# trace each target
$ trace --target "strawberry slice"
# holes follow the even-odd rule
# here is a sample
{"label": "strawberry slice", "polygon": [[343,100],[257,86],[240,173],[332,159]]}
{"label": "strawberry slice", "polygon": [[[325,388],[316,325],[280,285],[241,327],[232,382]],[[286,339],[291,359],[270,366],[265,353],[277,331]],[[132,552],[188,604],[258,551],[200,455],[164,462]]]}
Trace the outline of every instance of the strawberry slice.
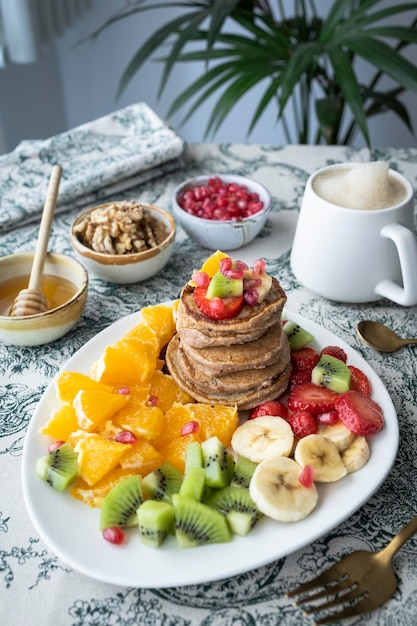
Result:
{"label": "strawberry slice", "polygon": [[379,432],[382,428],[384,423],[382,410],[380,406],[367,395],[354,390],[351,390],[340,395],[335,402],[335,408],[338,413],[340,419],[348,429],[357,435],[369,435]]}
{"label": "strawberry slice", "polygon": [[288,410],[286,406],[282,402],[275,400],[266,401],[251,410],[249,414],[248,419],[256,419],[257,417],[268,416],[277,416],[286,419],[288,415]]}
{"label": "strawberry slice", "polygon": [[293,365],[297,370],[310,371],[313,369],[318,362],[320,357],[317,351],[310,347],[305,347],[298,350],[291,352],[291,360]]}
{"label": "strawberry slice", "polygon": [[212,319],[217,320],[230,319],[237,316],[244,304],[244,296],[235,296],[223,298],[216,297],[214,298],[206,298],[207,287],[201,286],[197,286],[194,290],[194,299],[197,306],[203,314]]}
{"label": "strawberry slice", "polygon": [[335,402],[339,395],[338,393],[326,388],[307,382],[293,387],[288,398],[288,408],[293,411],[306,411],[315,416],[325,413],[334,409]]}
{"label": "strawberry slice", "polygon": [[371,387],[370,382],[368,378],[364,372],[355,366],[349,365],[348,367],[351,373],[350,389],[369,395],[371,394]]}
{"label": "strawberry slice", "polygon": [[287,420],[290,425],[293,432],[296,437],[301,438],[311,434],[316,434],[318,431],[317,423],[315,417],[310,413],[306,411],[297,411],[287,418]]}
{"label": "strawberry slice", "polygon": [[347,362],[347,355],[346,353],[341,347],[337,346],[333,346],[329,345],[322,349],[321,354],[325,354],[335,357],[333,358],[337,358],[345,363]]}

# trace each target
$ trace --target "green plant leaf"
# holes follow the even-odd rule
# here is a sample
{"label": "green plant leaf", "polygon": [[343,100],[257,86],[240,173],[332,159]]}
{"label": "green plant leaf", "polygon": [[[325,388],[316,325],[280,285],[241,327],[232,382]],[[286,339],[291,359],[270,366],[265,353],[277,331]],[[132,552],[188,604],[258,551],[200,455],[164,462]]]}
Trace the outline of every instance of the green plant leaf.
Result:
{"label": "green plant leaf", "polygon": [[409,61],[398,52],[385,43],[376,39],[358,34],[340,42],[345,43],[349,48],[383,72],[392,77],[396,82],[413,91],[417,91],[417,67]]}
{"label": "green plant leaf", "polygon": [[211,49],[216,41],[220,33],[225,21],[230,15],[239,3],[241,0],[213,0],[210,24],[207,36],[207,45],[208,49]]}
{"label": "green plant leaf", "polygon": [[327,50],[330,60],[334,69],[336,78],[340,86],[341,91],[345,100],[351,111],[356,123],[368,146],[370,147],[370,141],[365,112],[362,98],[357,80],[350,61],[349,55],[335,46],[329,46]]}
{"label": "green plant leaf", "polygon": [[273,99],[277,99],[277,95],[282,85],[283,77],[281,73],[280,75],[273,77],[269,86],[264,93],[256,109],[253,117],[249,126],[248,135],[250,135],[266,108]]}
{"label": "green plant leaf", "polygon": [[300,79],[302,75],[312,68],[316,64],[322,49],[317,42],[300,44],[294,51],[284,72],[282,87],[279,104],[280,108],[280,116]]}

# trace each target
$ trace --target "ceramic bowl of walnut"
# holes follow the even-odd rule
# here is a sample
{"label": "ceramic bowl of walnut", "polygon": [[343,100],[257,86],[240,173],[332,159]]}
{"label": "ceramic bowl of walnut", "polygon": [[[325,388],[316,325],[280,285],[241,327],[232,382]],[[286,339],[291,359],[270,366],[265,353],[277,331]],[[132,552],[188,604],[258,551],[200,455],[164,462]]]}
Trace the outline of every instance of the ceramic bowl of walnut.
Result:
{"label": "ceramic bowl of walnut", "polygon": [[70,232],[71,243],[78,258],[90,273],[109,282],[121,284],[136,283],[147,279],[158,273],[168,262],[173,252],[176,230],[174,218],[166,211],[156,206],[129,200],[124,200],[93,207],[79,215],[73,222]]}

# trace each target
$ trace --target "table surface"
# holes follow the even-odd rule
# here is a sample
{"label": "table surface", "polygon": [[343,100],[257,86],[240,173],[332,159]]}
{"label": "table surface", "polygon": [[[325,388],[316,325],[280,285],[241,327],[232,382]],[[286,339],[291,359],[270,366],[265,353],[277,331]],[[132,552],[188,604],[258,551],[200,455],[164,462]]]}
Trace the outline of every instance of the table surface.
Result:
{"label": "table surface", "polygon": [[[169,209],[172,190],[185,178],[206,173],[233,173],[251,176],[269,187],[273,198],[272,213],[265,228],[255,241],[239,251],[238,257],[249,263],[260,257],[267,259],[268,271],[278,278],[288,297],[288,308],[332,331],[365,358],[384,383],[397,411],[400,433],[399,450],[391,472],[376,493],[345,521],[309,546],[270,564],[225,580],[185,587],[150,589],[119,587],[96,581],[73,570],[49,551],[37,535],[25,508],[21,485],[21,462],[25,433],[37,404],[50,381],[67,360],[91,338],[117,320],[145,306],[177,298],[192,268],[199,266],[211,252],[197,246],[179,229],[173,257],[167,267],[157,276],[143,283],[123,286],[112,285],[91,276],[87,305],[81,320],[66,336],[51,345],[29,348],[0,345],[0,608],[11,626],[39,624],[48,626],[127,625],[225,626],[302,625],[311,623],[284,595],[287,590],[325,568],[347,552],[356,549],[380,550],[417,512],[416,490],[417,474],[417,415],[416,400],[417,348],[410,347],[392,354],[379,353],[362,344],[355,331],[358,320],[370,318],[386,322],[403,336],[417,337],[417,307],[405,308],[382,299],[372,304],[348,305],[327,301],[302,288],[291,273],[289,254],[305,182],[313,171],[327,164],[343,161],[369,161],[369,150],[340,147],[288,146],[283,147],[243,144],[196,144],[188,146],[181,169],[117,195],[112,199],[133,198]],[[393,564],[399,587],[392,599],[381,608],[350,623],[376,625],[388,624],[405,626],[417,623],[417,540],[412,537],[396,556]],[[373,158],[384,160],[404,174],[417,188],[417,150],[375,149]],[[38,225],[34,223],[0,234],[1,254],[34,249]],[[56,216],[49,246],[55,251],[72,255],[68,233],[74,210]]]}

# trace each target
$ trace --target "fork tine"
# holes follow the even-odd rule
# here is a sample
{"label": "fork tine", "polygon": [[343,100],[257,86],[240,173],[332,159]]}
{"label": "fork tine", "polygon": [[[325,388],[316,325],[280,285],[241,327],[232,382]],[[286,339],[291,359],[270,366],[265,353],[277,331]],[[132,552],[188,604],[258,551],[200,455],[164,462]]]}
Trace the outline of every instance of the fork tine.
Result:
{"label": "fork tine", "polygon": [[[340,562],[338,562],[323,572],[315,578],[311,580],[306,582],[286,593],[286,597],[290,598],[296,595],[302,594],[306,592],[329,583],[336,580],[346,573],[340,570]],[[332,574],[336,574],[336,576],[332,578]]]}
{"label": "fork tine", "polygon": [[[357,585],[352,589],[343,594],[328,600],[328,601],[315,606],[311,606],[303,611],[307,614],[315,613],[317,612],[322,611],[339,606],[340,607],[348,602],[355,600],[360,600],[364,594],[358,593],[358,589]],[[334,591],[326,590],[328,595],[332,595]],[[310,602],[310,598],[306,601]]]}
{"label": "fork tine", "polygon": [[344,590],[349,590],[354,585],[358,585],[353,581],[348,578],[350,577],[345,577],[335,584],[330,585],[325,587],[321,590],[317,592],[295,600],[296,604],[311,603],[309,602],[313,601],[329,596],[334,595]]}
{"label": "fork tine", "polygon": [[315,620],[314,625],[318,626],[335,622],[344,619],[357,616],[369,611],[377,607],[369,606],[368,600],[369,599],[365,598],[357,603],[344,608],[340,612],[335,612],[325,617]]}

